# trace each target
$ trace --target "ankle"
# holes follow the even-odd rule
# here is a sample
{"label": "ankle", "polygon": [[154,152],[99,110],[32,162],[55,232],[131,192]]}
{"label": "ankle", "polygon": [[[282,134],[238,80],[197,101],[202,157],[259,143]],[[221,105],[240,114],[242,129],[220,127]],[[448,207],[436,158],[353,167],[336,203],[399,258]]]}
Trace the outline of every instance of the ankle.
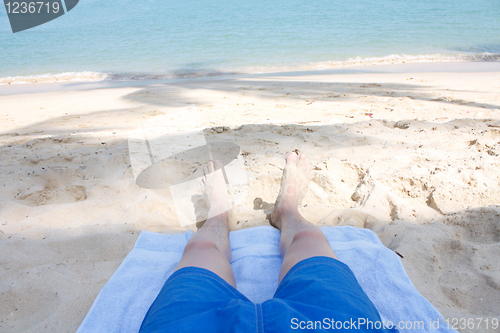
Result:
{"label": "ankle", "polygon": [[282,213],[278,212],[277,217],[279,228],[283,232],[283,228],[287,228],[289,226],[295,226],[297,223],[302,224],[302,221],[305,221],[301,214],[299,213],[297,209],[286,209],[280,212]]}
{"label": "ankle", "polygon": [[276,208],[276,213],[278,218],[281,219],[286,218],[291,216],[296,217],[294,216],[301,215],[299,214],[297,206],[290,203],[282,202]]}
{"label": "ankle", "polygon": [[204,225],[209,226],[215,226],[220,228],[220,227],[229,229],[229,217],[227,212],[224,212],[224,213],[214,216],[209,217],[204,224]]}

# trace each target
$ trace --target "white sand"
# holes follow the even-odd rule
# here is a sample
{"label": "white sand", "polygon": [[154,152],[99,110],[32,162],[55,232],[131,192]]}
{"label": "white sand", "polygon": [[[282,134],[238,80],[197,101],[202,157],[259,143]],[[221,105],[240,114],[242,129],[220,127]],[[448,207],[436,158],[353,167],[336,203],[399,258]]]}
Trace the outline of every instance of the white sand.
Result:
{"label": "white sand", "polygon": [[368,69],[373,72],[348,73],[340,72],[281,76],[267,75],[167,82],[145,82],[131,87],[121,83],[6,86],[0,87],[0,312],[0,332],[75,332],[98,293],[132,247],[140,231],[173,232],[187,229],[180,226],[168,191],[147,189],[136,186],[129,157],[128,138],[140,126],[187,130],[201,127],[209,140],[235,142],[240,146],[249,180],[246,196],[236,210],[239,221],[231,227],[235,229],[268,224],[266,217],[277,194],[285,153],[295,149],[306,152],[315,167],[316,174],[301,208],[303,215],[318,225],[354,225],[374,230],[386,246],[400,254],[402,262],[417,289],[448,318],[500,318],[500,267],[497,263],[500,251],[500,69],[485,71],[482,64],[464,64],[468,72],[414,72],[419,66]]}

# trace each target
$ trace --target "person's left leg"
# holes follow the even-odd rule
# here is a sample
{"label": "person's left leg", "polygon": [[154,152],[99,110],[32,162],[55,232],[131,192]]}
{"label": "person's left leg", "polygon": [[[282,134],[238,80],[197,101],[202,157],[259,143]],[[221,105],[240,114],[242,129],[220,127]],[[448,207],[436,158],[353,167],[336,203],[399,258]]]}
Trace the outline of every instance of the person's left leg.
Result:
{"label": "person's left leg", "polygon": [[230,265],[231,257],[231,249],[229,241],[229,220],[232,215],[231,201],[222,172],[222,162],[217,161],[213,162],[209,162],[205,170],[205,174],[203,178],[204,187],[204,193],[206,197],[209,208],[208,218],[204,224],[192,237],[186,245],[183,256],[176,270],[186,267],[198,267],[206,269],[216,274],[234,287],[236,286],[234,274]]}

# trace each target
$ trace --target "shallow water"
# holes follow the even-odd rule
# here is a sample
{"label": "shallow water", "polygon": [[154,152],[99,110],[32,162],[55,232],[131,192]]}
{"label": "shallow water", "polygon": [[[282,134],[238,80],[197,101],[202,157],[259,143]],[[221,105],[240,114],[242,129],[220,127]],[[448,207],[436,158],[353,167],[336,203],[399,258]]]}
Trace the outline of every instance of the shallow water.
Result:
{"label": "shallow water", "polygon": [[208,76],[231,73],[248,73],[331,68],[366,64],[487,59],[497,59],[500,53],[500,2],[493,0],[434,1],[430,0],[356,0],[349,2],[337,0],[300,1],[296,0],[256,0],[251,2],[238,0],[188,0],[180,2],[171,0],[122,1],[82,0],[75,8],[58,19],[28,30],[12,34],[4,8],[0,12],[0,78],[0,83],[108,79],[114,80],[156,78]]}

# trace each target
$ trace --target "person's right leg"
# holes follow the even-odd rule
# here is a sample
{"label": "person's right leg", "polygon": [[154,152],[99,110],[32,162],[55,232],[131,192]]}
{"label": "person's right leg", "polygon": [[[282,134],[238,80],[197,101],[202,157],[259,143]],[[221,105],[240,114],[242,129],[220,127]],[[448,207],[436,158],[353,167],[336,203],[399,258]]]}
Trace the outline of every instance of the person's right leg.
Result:
{"label": "person's right leg", "polygon": [[337,259],[326,238],[319,228],[302,217],[298,210],[298,207],[313,176],[312,168],[309,160],[302,153],[299,158],[295,152],[291,152],[286,159],[286,165],[283,173],[280,192],[276,201],[274,210],[271,216],[271,223],[281,231],[280,246],[280,251],[283,258],[283,263],[280,272],[279,283],[289,270],[299,262],[305,259],[317,256],[331,257]]}
{"label": "person's right leg", "polygon": [[232,212],[230,199],[221,169],[223,167],[220,161],[208,162],[203,179],[204,190],[209,208],[208,218],[202,228],[193,235],[187,244],[177,269],[168,279],[148,311],[141,326],[141,333],[164,332],[244,332],[256,326],[255,305],[237,290],[234,275],[230,265],[231,255],[231,249],[228,237],[229,231],[229,222]]}
{"label": "person's right leg", "polygon": [[232,214],[232,208],[231,201],[222,172],[223,164],[218,160],[214,162],[210,161],[205,169],[203,178],[204,192],[209,207],[208,218],[204,224],[191,238],[187,244],[177,270],[186,267],[198,267],[206,269],[218,275],[232,286],[236,288],[235,278],[230,264],[231,258],[231,247],[229,241],[229,221]]}

